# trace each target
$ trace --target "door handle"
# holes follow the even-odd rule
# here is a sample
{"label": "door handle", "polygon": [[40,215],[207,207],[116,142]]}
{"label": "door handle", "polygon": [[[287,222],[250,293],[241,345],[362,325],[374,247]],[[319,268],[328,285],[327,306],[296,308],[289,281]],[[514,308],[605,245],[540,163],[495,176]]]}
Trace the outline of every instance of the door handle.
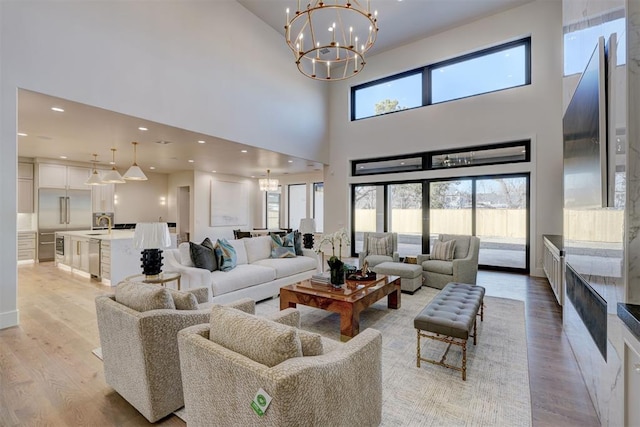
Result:
{"label": "door handle", "polygon": [[62,218],[65,218],[65,209],[66,211],[65,197],[59,197],[59,223],[61,224],[65,224],[65,220]]}
{"label": "door handle", "polygon": [[70,197],[66,197],[66,224],[69,224],[70,222],[70,212],[71,208],[70,203]]}
{"label": "door handle", "polygon": [[80,241],[77,241],[76,244],[76,255],[80,255]]}

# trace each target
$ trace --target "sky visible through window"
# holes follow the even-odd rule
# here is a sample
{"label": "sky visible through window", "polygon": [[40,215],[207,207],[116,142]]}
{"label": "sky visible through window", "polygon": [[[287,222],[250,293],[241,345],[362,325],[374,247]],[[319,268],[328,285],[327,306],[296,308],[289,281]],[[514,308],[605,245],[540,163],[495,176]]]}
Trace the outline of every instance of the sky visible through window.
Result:
{"label": "sky visible through window", "polygon": [[397,110],[418,107],[422,105],[422,75],[419,73],[362,89],[357,89],[356,100],[356,119],[374,116],[376,115],[375,104],[386,99],[394,100],[398,100]]}
{"label": "sky visible through window", "polygon": [[432,69],[431,77],[432,85],[432,103],[437,103],[522,85],[526,84],[526,75],[525,46],[518,46],[504,50],[477,57],[464,61]]}
{"label": "sky visible through window", "polygon": [[624,18],[620,18],[597,25],[564,34],[564,74],[565,76],[583,72],[597,44],[599,36],[605,36],[605,43],[613,32],[617,33],[617,40],[618,46],[616,51],[617,57],[617,65],[622,65],[626,64],[626,40],[625,23]]}

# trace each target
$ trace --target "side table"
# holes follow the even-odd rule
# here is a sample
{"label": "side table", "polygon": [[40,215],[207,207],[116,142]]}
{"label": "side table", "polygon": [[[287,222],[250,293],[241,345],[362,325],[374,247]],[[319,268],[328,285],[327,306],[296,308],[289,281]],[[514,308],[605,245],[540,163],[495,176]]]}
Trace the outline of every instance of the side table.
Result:
{"label": "side table", "polygon": [[158,277],[154,278],[147,278],[147,276],[143,274],[134,275],[125,278],[125,280],[135,282],[154,284],[158,284],[165,287],[168,282],[176,281],[177,285],[177,290],[180,290],[181,282],[180,284],[181,277],[181,273],[179,272],[166,271],[161,273]]}

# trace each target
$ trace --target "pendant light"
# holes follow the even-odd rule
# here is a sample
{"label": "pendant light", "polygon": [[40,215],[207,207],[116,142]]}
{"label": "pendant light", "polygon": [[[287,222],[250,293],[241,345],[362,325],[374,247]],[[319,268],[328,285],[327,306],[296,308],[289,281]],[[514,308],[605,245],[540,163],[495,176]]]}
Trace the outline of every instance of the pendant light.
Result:
{"label": "pendant light", "polygon": [[116,168],[115,157],[116,148],[111,148],[113,161],[112,163],[113,165],[111,171],[105,174],[102,180],[103,183],[112,183],[116,184],[120,183],[124,183],[126,182],[119,173]]}
{"label": "pendant light", "polygon": [[127,171],[123,177],[126,180],[130,180],[143,181],[148,179],[140,167],[136,163],[137,152],[136,148],[138,143],[136,142],[132,142],[134,149],[134,160],[132,165]]}
{"label": "pendant light", "polygon": [[85,185],[105,185],[105,184],[102,180],[96,168],[97,158],[97,154],[91,154],[94,156],[94,160],[92,161],[93,165],[93,170],[90,177],[89,178],[85,183]]}
{"label": "pendant light", "polygon": [[267,178],[265,179],[259,179],[258,182],[260,191],[275,192],[279,191],[278,190],[279,181],[276,179],[271,179],[270,176],[270,170],[267,170]]}

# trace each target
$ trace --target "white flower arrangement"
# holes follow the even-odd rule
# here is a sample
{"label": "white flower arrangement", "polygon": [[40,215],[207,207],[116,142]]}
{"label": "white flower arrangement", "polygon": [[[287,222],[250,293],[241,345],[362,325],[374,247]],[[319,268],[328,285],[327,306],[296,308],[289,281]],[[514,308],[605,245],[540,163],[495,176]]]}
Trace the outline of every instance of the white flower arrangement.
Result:
{"label": "white flower arrangement", "polygon": [[338,248],[338,259],[341,259],[342,255],[342,245],[350,245],[350,238],[345,228],[342,228],[337,231],[333,233],[324,234],[318,244],[316,250],[315,248],[316,253],[319,253],[325,245],[331,245],[332,253],[332,257],[336,257],[336,245]]}

